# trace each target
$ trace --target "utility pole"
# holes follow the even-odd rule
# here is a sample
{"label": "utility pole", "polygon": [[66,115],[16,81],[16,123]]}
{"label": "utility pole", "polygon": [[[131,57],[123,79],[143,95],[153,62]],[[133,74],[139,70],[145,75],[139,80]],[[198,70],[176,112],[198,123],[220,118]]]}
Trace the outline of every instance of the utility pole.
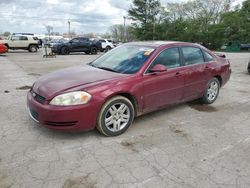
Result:
{"label": "utility pole", "polygon": [[69,38],[71,38],[70,33],[70,25],[71,21],[69,19],[68,21],[68,34]]}
{"label": "utility pole", "polygon": [[123,33],[124,31],[123,35],[123,39],[125,43],[126,41],[126,17],[125,16],[123,17],[124,21],[124,30]]}

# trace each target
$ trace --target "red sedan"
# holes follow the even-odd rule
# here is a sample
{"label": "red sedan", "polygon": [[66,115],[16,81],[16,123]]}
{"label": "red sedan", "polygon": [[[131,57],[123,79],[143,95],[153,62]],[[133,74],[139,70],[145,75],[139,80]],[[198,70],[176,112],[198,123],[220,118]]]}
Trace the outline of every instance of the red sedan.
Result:
{"label": "red sedan", "polygon": [[229,80],[231,72],[230,64],[228,60],[217,55],[205,48],[197,44],[177,42],[137,42],[123,45],[112,50],[91,63],[77,67],[69,68],[43,76],[35,82],[32,88],[28,93],[27,100],[30,115],[32,119],[49,128],[70,131],[84,131],[96,128],[103,134],[107,136],[114,136],[119,135],[126,131],[133,121],[134,117],[165,107],[172,104],[187,102],[196,99],[201,99],[202,103],[211,104],[217,99],[221,87]]}
{"label": "red sedan", "polygon": [[0,54],[8,52],[8,48],[3,44],[0,43]]}

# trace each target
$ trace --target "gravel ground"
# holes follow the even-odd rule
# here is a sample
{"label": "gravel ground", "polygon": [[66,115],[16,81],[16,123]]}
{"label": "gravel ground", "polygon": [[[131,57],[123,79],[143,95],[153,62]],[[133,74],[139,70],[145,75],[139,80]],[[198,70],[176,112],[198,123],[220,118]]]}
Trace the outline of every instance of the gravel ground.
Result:
{"label": "gravel ground", "polygon": [[227,188],[234,187],[245,188],[250,187],[250,78],[246,70],[247,63],[250,59],[250,53],[226,53],[227,57],[231,60],[233,72],[230,80],[221,90],[220,96],[213,105],[205,106],[193,103],[182,104],[136,118],[133,124],[126,133],[118,137],[110,138],[103,137],[96,131],[81,133],[65,133],[49,130],[39,126],[29,118],[26,107],[26,95],[28,87],[40,76],[52,71],[71,66],[87,63],[98,57],[98,55],[77,54],[52,58],[43,58],[41,52],[32,54],[24,51],[12,51],[4,55],[0,55],[0,96],[1,100],[0,115],[0,188],[8,188],[62,188],[124,187],[135,188],[189,187],[208,188],[223,187]]}

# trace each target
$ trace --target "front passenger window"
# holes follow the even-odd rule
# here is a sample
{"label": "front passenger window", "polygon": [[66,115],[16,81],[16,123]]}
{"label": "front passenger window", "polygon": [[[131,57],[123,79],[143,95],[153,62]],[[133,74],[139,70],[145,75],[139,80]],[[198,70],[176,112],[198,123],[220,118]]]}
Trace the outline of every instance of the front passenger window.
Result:
{"label": "front passenger window", "polygon": [[170,48],[163,51],[158,55],[154,61],[153,65],[160,64],[161,64],[167,67],[168,68],[172,68],[179,67],[180,65],[180,57],[179,50],[176,46],[175,48]]}

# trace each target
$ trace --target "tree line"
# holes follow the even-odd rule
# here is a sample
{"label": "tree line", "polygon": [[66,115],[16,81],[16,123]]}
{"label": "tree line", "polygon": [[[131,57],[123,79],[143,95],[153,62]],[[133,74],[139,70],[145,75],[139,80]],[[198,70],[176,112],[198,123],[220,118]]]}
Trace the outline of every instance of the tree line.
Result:
{"label": "tree line", "polygon": [[233,0],[195,0],[178,3],[169,3],[164,6],[161,5],[160,0],[134,0],[128,12],[128,18],[132,21],[132,25],[125,28],[121,25],[112,26],[110,30],[113,37],[123,38],[124,41],[137,40],[161,40],[182,41],[199,43],[211,49],[218,49],[220,46],[229,42],[250,43],[250,0],[246,0],[242,4],[232,8]]}

